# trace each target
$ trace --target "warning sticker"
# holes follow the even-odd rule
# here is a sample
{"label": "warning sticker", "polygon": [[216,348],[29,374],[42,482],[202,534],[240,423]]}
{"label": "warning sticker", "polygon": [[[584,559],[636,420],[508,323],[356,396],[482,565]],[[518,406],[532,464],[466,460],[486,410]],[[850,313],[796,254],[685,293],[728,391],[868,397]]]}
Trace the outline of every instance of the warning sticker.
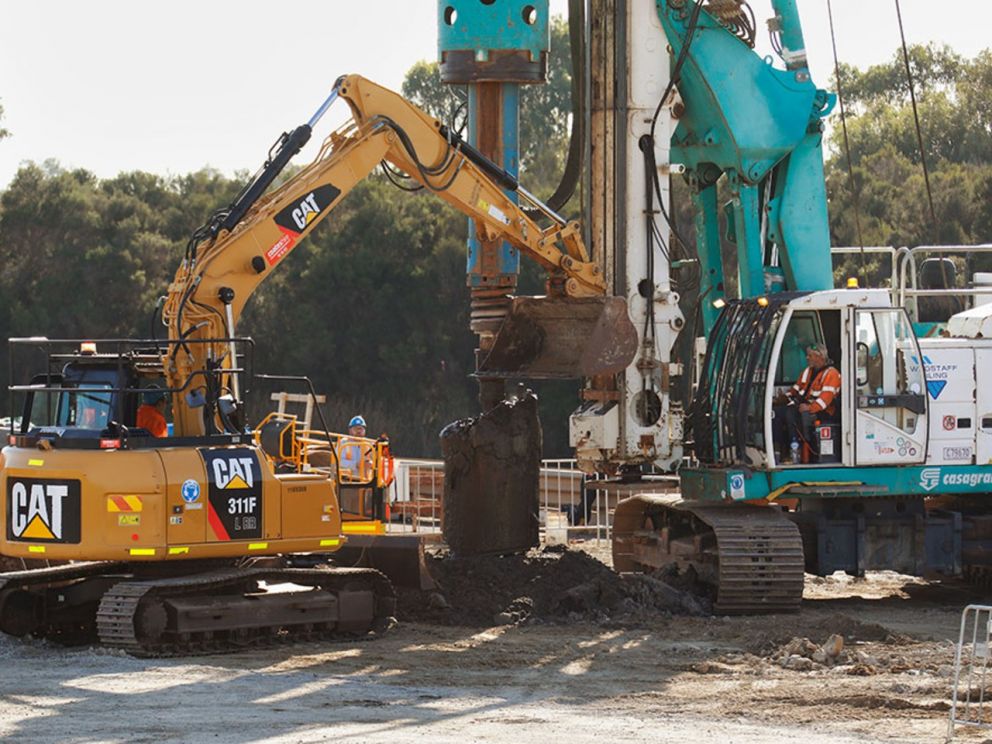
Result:
{"label": "warning sticker", "polygon": [[494,205],[489,205],[488,212],[490,216],[504,224],[509,224],[509,220],[506,216],[504,212]]}
{"label": "warning sticker", "polygon": [[288,254],[295,244],[296,239],[292,234],[285,232],[281,238],[265,253],[266,259],[270,266],[274,265],[286,255]]}

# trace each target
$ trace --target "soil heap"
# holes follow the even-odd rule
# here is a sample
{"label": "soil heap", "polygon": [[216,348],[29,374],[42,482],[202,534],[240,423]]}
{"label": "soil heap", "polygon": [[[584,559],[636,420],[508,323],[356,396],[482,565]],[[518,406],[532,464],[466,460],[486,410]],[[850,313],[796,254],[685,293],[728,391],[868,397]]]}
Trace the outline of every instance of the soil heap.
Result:
{"label": "soil heap", "polygon": [[586,552],[551,546],[521,554],[455,557],[446,551],[428,555],[426,565],[439,586],[436,592],[399,589],[398,618],[402,621],[481,627],[526,622],[533,623],[602,622],[613,620],[635,621],[639,616],[657,617],[658,613],[702,615],[708,612],[708,601],[692,594],[691,578],[666,575],[620,575]]}

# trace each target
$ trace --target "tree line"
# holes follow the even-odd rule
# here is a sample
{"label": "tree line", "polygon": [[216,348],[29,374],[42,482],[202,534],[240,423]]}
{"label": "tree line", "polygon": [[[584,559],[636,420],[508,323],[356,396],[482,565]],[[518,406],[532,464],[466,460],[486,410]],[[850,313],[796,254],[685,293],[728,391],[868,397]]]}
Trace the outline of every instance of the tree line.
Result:
{"label": "tree line", "polygon": [[[840,83],[847,111],[848,148],[838,113],[832,119],[826,174],[833,245],[897,246],[973,244],[992,242],[992,51],[986,50],[968,60],[945,46],[912,46],[908,51],[920,124],[918,135],[902,51],[895,52],[889,62],[861,71],[846,65],[840,67]],[[878,258],[868,260],[868,274],[877,283],[888,269]],[[850,260],[841,273],[860,274],[859,261]],[[930,192],[929,197],[923,167],[924,157],[929,171]],[[973,268],[989,265],[987,260],[978,259]]]}
{"label": "tree line", "polygon": [[[466,218],[429,193],[400,191],[379,174],[366,179],[254,294],[238,331],[256,338],[255,372],[310,375],[318,391],[328,396],[327,415],[330,427],[342,430],[351,414],[363,413],[373,433],[388,432],[400,456],[437,456],[437,433],[448,421],[477,413],[476,386],[471,376],[475,338],[468,329],[468,293],[465,283]],[[1,336],[116,337],[163,335],[153,324],[155,303],[169,284],[190,234],[214,209],[231,201],[248,176],[229,178],[207,169],[176,178],[135,171],[104,180],[83,169],[67,169],[50,161],[24,165],[0,196],[0,332]],[[887,63],[860,70],[843,65],[839,75],[847,109],[848,150],[836,113],[828,136],[827,182],[833,244],[901,245],[992,242],[992,52],[966,60],[945,47],[917,46],[910,50],[936,218],[930,216],[901,53]],[[539,196],[548,196],[558,183],[567,150],[570,76],[566,25],[557,19],[552,28],[551,83],[524,88],[522,108],[522,181]],[[441,118],[458,124],[464,95],[441,84],[435,63],[418,63],[407,73],[403,94]],[[546,456],[567,456],[567,414],[575,405],[578,382],[540,385]],[[692,227],[683,187],[675,188],[682,233],[691,240]],[[267,410],[270,387],[258,383],[251,401],[256,420]],[[540,291],[539,272],[528,265],[520,282],[523,291]],[[0,349],[0,376],[7,382],[7,347]],[[576,216],[582,200],[574,197],[566,210]],[[877,259],[871,259],[869,274],[881,275]],[[8,133],[0,125],[0,148]]]}

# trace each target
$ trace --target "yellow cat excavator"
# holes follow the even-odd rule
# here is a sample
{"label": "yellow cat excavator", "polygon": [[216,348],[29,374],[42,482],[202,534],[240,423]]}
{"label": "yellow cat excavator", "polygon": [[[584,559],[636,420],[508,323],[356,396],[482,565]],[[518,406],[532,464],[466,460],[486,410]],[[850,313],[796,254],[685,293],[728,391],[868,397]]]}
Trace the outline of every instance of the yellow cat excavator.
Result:
{"label": "yellow cat excavator", "polygon": [[[574,304],[587,332],[568,332],[569,314],[546,314],[559,328],[531,329],[526,343],[509,353],[501,366],[570,364],[580,357],[584,374],[611,374],[625,368],[637,339],[625,312],[610,307],[623,300],[603,298],[606,283],[584,248],[576,226],[565,222],[451,130],[393,93],[358,76],[343,76],[310,121],[278,139],[265,163],[230,206],[217,212],[192,235],[161,312],[168,339],[56,340],[41,338],[11,339],[12,379],[12,397],[24,405],[0,458],[4,510],[0,511],[0,553],[11,557],[73,563],[0,574],[0,629],[9,634],[46,636],[67,642],[94,639],[137,655],[186,654],[337,634],[363,634],[383,627],[396,604],[388,579],[373,569],[328,568],[304,556],[336,551],[346,541],[339,504],[340,472],[329,432],[325,443],[301,441],[287,426],[261,434],[248,430],[247,392],[252,380],[252,341],[236,335],[236,323],[252,292],[359,182],[385,161],[473,218],[481,237],[506,240],[548,269],[549,302]],[[314,161],[276,189],[270,187],[335,99],[348,103],[352,119],[325,139]],[[171,398],[172,427],[164,438],[139,425],[139,408],[156,405],[163,394]],[[609,338],[592,350],[555,349],[555,339]],[[507,195],[507,190],[545,218],[543,228]]]}

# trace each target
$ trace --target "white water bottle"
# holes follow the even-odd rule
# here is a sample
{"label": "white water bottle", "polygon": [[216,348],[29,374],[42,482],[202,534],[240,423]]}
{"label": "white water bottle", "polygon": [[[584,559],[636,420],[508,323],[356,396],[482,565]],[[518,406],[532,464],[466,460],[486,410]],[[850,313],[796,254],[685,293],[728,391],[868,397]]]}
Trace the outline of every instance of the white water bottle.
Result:
{"label": "white water bottle", "polygon": [[800,447],[799,443],[796,439],[792,439],[790,447],[791,457],[791,462],[794,464],[800,464]]}

